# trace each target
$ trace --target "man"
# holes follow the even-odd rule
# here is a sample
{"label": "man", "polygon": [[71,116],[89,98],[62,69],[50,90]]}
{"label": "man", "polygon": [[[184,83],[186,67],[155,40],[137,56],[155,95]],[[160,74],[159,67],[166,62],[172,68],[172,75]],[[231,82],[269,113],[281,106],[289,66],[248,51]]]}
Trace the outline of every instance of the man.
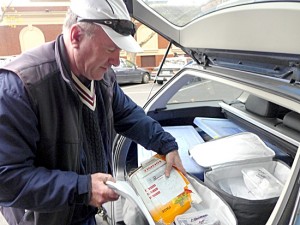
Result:
{"label": "man", "polygon": [[0,70],[0,203],[5,213],[9,212],[14,215],[17,223],[41,225],[94,225],[97,211],[105,202],[117,200],[119,195],[105,185],[106,180],[114,181],[113,177],[109,175],[113,136],[113,130],[128,137],[144,146],[166,156],[167,163],[166,176],[169,176],[172,166],[176,166],[185,174],[177,149],[177,144],[171,135],[163,131],[159,123],[146,116],[143,110],[124,94],[118,85],[114,74],[109,67],[119,65],[119,55],[121,49],[131,52],[142,51],[133,38],[135,27],[122,0],[73,0],[67,15],[62,34],[54,41],[41,46],[23,54]]}

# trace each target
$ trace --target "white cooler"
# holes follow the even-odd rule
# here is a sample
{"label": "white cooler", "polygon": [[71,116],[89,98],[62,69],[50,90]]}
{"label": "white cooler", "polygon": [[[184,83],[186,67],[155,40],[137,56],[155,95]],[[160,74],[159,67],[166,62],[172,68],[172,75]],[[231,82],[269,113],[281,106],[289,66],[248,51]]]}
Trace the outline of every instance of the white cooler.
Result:
{"label": "white cooler", "polygon": [[247,132],[241,133],[217,139],[195,146],[189,150],[190,154],[197,163],[207,169],[204,173],[204,183],[209,187],[214,190],[230,205],[236,216],[239,225],[264,225],[268,219],[276,203],[290,171],[290,168],[283,162],[274,160],[275,153],[255,134]]}

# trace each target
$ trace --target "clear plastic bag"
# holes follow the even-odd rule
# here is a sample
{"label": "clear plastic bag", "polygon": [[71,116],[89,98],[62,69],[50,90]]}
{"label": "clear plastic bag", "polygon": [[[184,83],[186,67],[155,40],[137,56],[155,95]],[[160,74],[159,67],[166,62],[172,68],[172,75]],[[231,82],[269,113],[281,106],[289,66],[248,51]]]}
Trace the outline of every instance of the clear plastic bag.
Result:
{"label": "clear plastic bag", "polygon": [[244,181],[246,186],[253,194],[255,196],[260,199],[265,199],[274,197],[278,197],[282,191],[283,185],[276,177],[272,175],[269,171],[262,167],[257,167],[259,168],[252,168],[244,169],[242,170],[243,176]]}

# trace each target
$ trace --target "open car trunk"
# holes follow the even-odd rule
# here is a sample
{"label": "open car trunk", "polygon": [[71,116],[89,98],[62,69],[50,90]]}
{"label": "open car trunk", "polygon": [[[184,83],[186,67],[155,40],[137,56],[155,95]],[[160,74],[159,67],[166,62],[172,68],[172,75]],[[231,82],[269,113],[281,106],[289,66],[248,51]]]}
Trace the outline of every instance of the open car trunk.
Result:
{"label": "open car trunk", "polygon": [[[242,90],[240,82],[226,82],[227,78],[222,79],[202,74],[198,76],[191,76],[196,74],[194,68],[186,69],[170,81],[178,88],[169,93],[163,88],[144,106],[148,115],[159,121],[165,130],[173,135],[179,144],[179,151],[184,167],[191,176],[210,190],[218,194],[221,201],[225,201],[230,207],[237,219],[238,224],[265,224],[269,218],[278,200],[279,195],[260,199],[248,199],[244,197],[232,195],[220,188],[219,179],[211,178],[207,175],[212,172],[212,167],[199,164],[190,154],[190,150],[195,146],[247,133],[257,136],[272,154],[268,159],[269,163],[261,162],[257,165],[253,164],[253,168],[262,167],[272,174],[281,174],[285,178],[282,182],[283,186],[288,176],[299,146],[300,138],[299,130],[300,124],[298,113],[279,104],[257,96],[246,88]],[[141,146],[119,135],[115,142],[115,171],[117,179],[125,180],[128,173],[139,166],[143,160],[151,157],[154,153],[145,149]],[[208,98],[202,101],[180,102],[181,97],[186,95],[185,91],[198,85],[204,90],[194,93],[203,97],[202,93],[208,90],[215,96],[222,96],[222,100]],[[244,167],[234,165],[234,170],[240,175],[236,175],[242,182],[242,171]],[[122,210],[122,203],[116,203],[110,210]],[[233,164],[238,163],[228,151],[233,160]],[[162,102],[166,103],[164,108]],[[224,152],[226,148],[224,143]]]}

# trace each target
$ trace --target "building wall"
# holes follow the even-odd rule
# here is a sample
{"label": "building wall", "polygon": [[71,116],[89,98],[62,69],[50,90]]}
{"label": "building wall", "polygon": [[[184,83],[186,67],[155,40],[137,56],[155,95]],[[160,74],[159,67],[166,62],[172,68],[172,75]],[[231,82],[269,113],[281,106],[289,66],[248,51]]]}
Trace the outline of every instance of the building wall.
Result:
{"label": "building wall", "polygon": [[[9,9],[6,13],[4,19],[0,24],[0,57],[20,54],[21,52],[38,45],[42,42],[48,42],[54,40],[61,33],[67,7],[40,7],[17,7],[13,9]],[[121,57],[127,58],[136,63],[140,67],[144,67],[150,70],[154,67],[159,65],[169,44],[165,39],[144,25],[134,20],[138,28],[136,38],[138,42],[144,50],[144,52],[136,54],[132,54],[121,51]],[[168,56],[173,56],[175,51],[182,54],[178,48],[172,47]],[[21,41],[20,38],[20,33],[21,35]]]}
{"label": "building wall", "polygon": [[19,34],[21,30],[24,26],[17,26],[16,28],[12,28],[8,26],[0,26],[0,56],[4,56],[15,55],[19,54],[21,51],[21,49],[19,39]]}
{"label": "building wall", "polygon": [[[21,31],[27,27],[29,27],[24,25],[19,25],[14,28],[7,26],[0,26],[0,56],[7,56],[20,54],[22,52],[21,48],[20,35]],[[40,30],[43,34],[45,38],[45,42],[48,42],[53,40],[60,34],[62,29],[62,25],[41,25],[37,24],[33,26]],[[33,47],[35,44],[35,39],[31,39],[26,41],[31,42]]]}

